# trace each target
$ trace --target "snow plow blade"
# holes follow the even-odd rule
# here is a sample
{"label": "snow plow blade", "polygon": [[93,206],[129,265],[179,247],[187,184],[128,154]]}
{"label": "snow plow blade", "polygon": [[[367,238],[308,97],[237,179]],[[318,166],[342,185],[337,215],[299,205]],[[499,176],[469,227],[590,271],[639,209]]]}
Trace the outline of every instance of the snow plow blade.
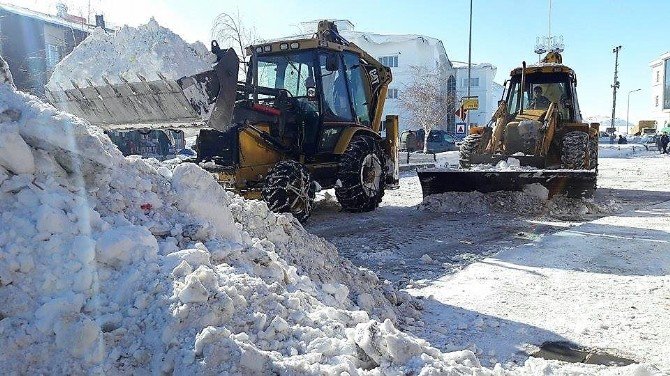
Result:
{"label": "snow plow blade", "polygon": [[548,189],[550,198],[555,195],[562,194],[572,198],[587,197],[592,197],[596,188],[597,171],[593,170],[542,170],[520,171],[489,171],[433,169],[421,169],[417,171],[420,181],[424,197],[435,194],[451,192],[463,192],[478,191],[484,193],[499,191],[521,191],[529,184],[540,184]]}

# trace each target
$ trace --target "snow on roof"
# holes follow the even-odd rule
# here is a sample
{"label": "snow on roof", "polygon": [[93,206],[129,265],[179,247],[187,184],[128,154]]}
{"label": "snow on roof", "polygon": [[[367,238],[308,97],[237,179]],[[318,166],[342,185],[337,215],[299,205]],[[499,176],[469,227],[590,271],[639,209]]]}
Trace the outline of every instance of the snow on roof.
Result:
{"label": "snow on roof", "polygon": [[26,8],[14,5],[0,3],[0,8],[8,12],[23,16],[40,20],[44,22],[79,30],[89,32],[95,28],[95,25],[91,25],[89,24],[72,22],[56,16],[43,13]]}
{"label": "snow on roof", "polygon": [[[489,68],[494,70],[498,69],[493,64],[489,63],[472,63],[472,68],[477,69],[482,69]],[[459,69],[465,68],[469,67],[467,62],[457,61],[452,61],[453,67]]]}
{"label": "snow on roof", "polygon": [[370,43],[378,44],[397,43],[401,43],[418,40],[431,45],[443,44],[439,39],[416,34],[380,34],[369,32],[347,30],[340,33],[346,38],[349,36],[354,38],[359,37]]}

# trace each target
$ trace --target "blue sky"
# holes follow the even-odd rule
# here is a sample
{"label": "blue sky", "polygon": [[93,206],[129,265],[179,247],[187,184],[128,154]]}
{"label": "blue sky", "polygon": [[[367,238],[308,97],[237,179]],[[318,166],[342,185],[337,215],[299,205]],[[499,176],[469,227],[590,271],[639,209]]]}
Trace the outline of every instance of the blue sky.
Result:
{"label": "blue sky", "polygon": [[[92,9],[102,11],[110,22],[121,25],[145,23],[152,14],[163,25],[169,27],[189,41],[200,40],[208,44],[212,20],[221,12],[239,12],[247,24],[255,26],[260,37],[269,38],[295,33],[299,22],[323,18],[350,19],[358,30],[392,34],[421,34],[441,39],[451,60],[467,61],[469,0],[363,1],[346,0],[332,1],[279,0],[271,1],[249,0],[242,1],[124,0],[90,0]],[[613,47],[621,44],[619,81],[621,85],[617,101],[617,117],[626,118],[626,100],[630,90],[642,88],[630,96],[630,122],[648,118],[651,110],[651,71],[648,63],[670,49],[666,36],[670,30],[670,0],[552,0],[552,34],[562,35],[565,43],[564,62],[577,72],[580,103],[584,115],[607,115],[611,114],[614,60]],[[521,61],[536,62],[538,57],[533,52],[536,37],[547,35],[549,0],[473,0],[473,62],[488,62],[498,66],[497,81],[502,83],[512,68],[520,65]],[[54,7],[55,0],[1,0],[43,10]],[[88,0],[66,0],[73,14],[88,12]]]}

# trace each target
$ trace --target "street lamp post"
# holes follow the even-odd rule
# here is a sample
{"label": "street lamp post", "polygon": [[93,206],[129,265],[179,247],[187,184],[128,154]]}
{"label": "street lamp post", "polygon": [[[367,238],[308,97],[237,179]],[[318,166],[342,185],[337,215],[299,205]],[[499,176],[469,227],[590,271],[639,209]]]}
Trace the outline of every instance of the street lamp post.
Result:
{"label": "street lamp post", "polygon": [[[470,100],[471,90],[471,54],[472,48],[471,50],[472,44],[472,12],[473,2],[474,1],[470,0],[469,26],[468,52],[468,77],[467,96]],[[467,134],[469,134],[470,124],[470,112],[469,109],[466,113],[466,124]]]}
{"label": "street lamp post", "polygon": [[637,88],[639,89],[635,89],[628,92],[627,103],[626,122],[626,133],[628,136],[629,120],[629,113],[630,95],[631,93],[636,92],[641,90],[641,88]]}

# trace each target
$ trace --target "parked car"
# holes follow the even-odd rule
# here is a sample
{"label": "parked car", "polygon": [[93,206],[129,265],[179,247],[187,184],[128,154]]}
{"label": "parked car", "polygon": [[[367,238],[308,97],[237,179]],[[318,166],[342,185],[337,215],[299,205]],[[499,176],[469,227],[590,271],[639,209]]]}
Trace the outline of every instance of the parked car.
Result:
{"label": "parked car", "polygon": [[651,135],[647,134],[642,136],[640,141],[644,146],[646,150],[659,150],[661,149],[660,144],[660,137],[657,135]]}
{"label": "parked car", "polygon": [[[436,153],[448,151],[458,150],[458,147],[456,145],[456,141],[453,135],[443,130],[431,130],[427,140],[428,144],[427,148],[428,152]],[[421,151],[423,150],[424,135],[425,134],[423,130],[417,130],[416,134],[418,142],[418,150]]]}

